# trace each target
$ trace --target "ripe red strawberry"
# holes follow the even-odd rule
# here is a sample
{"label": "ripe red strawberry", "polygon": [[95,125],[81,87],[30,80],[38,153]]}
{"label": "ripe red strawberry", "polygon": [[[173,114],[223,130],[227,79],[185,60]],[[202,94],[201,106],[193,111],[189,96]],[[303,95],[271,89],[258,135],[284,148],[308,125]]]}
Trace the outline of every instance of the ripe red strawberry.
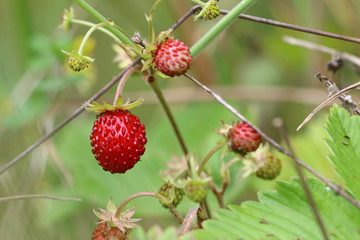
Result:
{"label": "ripe red strawberry", "polygon": [[161,72],[166,75],[172,77],[181,75],[185,73],[189,69],[191,64],[192,58],[189,48],[185,44],[184,42],[180,42],[179,40],[175,39],[168,38],[162,42],[158,45],[156,50],[152,52],[153,58],[153,63],[155,63],[155,67]]}
{"label": "ripe red strawberry", "polygon": [[118,227],[113,227],[109,228],[107,223],[101,222],[99,222],[95,229],[94,229],[92,237],[92,240],[125,240],[126,238],[127,232],[123,233]]}
{"label": "ripe red strawberry", "polygon": [[230,129],[229,128],[228,136],[228,140],[229,146],[233,151],[241,154],[244,155],[249,152],[255,151],[259,146],[262,141],[261,139],[261,135],[254,129],[246,123],[244,122],[240,122]]}
{"label": "ripe red strawberry", "polygon": [[140,123],[139,118],[133,115],[128,110],[117,109],[113,110],[108,110],[102,113],[98,119],[94,123],[91,135],[90,135],[92,151],[98,161],[98,164],[102,166],[105,171],[109,171],[112,173],[124,173],[128,170],[134,167],[135,164],[139,161],[145,150],[144,146],[147,142],[146,134],[144,125]]}

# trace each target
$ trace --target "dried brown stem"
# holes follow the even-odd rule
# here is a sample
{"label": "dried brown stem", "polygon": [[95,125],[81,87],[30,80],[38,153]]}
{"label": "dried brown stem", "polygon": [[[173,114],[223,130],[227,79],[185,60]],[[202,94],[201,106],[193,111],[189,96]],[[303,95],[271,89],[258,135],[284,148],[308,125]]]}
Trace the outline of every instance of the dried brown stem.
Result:
{"label": "dried brown stem", "polygon": [[284,36],[283,39],[286,43],[297,46],[312,50],[314,50],[329,54],[333,56],[333,57],[338,56],[343,60],[350,62],[360,68],[360,58],[354,55],[350,54],[346,52],[341,52],[335,49],[331,48],[321,45],[307,41],[287,36]]}
{"label": "dried brown stem", "polygon": [[[360,209],[360,203],[355,199],[350,196],[345,192],[341,188],[341,187],[331,182],[309,166],[294,156],[292,153],[285,149],[278,143],[274,140],[268,136],[262,131],[250,122],[242,115],[221,97],[206,86],[188,74],[183,74],[188,78],[202,88],[217,100],[221,104],[225,107],[237,117],[248,124],[252,127],[257,131],[258,131],[261,136],[273,146],[277,149],[284,154],[294,158],[295,162],[306,169],[326,184],[331,188],[338,194],[346,199],[355,206]],[[358,83],[359,87],[360,82]]]}
{"label": "dried brown stem", "polygon": [[305,119],[299,126],[297,129],[298,132],[314,115],[325,106],[336,98],[347,92],[360,86],[360,82],[358,82],[356,83],[351,85],[343,89],[336,93],[332,96],[330,97],[314,109]]}
{"label": "dried brown stem", "polygon": [[[282,22],[269,19],[258,17],[245,14],[240,14],[238,18],[240,18],[265,24],[289,29],[304,32],[323,36],[342,40],[356,43],[360,43],[360,39],[358,38],[351,37],[333,33],[328,32],[309,28],[304,27],[292,24],[290,24]],[[225,15],[229,13],[229,11],[225,10],[221,10],[220,13]]]}
{"label": "dried brown stem", "polygon": [[82,201],[82,199],[76,198],[69,198],[53,196],[40,194],[34,194],[30,195],[18,195],[14,196],[2,197],[0,198],[0,202],[17,200],[21,200],[37,198],[50,199],[54,200],[67,201]]}

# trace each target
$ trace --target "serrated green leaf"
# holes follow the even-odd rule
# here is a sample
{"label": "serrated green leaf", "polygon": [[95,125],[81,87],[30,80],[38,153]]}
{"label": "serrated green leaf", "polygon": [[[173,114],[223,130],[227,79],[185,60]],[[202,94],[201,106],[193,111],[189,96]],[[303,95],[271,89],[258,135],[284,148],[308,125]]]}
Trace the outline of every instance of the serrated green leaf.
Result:
{"label": "serrated green leaf", "polygon": [[335,104],[331,110],[330,114],[328,117],[326,125],[326,129],[330,139],[326,139],[325,141],[332,153],[328,158],[334,166],[336,171],[346,183],[347,187],[352,193],[357,200],[360,200],[360,128],[360,116],[351,116],[345,109],[341,108]]}
{"label": "serrated green leaf", "polygon": [[[294,178],[290,183],[284,182],[278,182],[276,185],[276,191],[263,191],[259,192],[258,197],[260,202],[249,201],[245,202],[240,206],[234,205],[229,206],[230,210],[221,209],[216,212],[218,220],[208,220],[203,223],[204,229],[194,231],[193,233],[197,239],[242,239],[246,240],[267,239],[301,239],[322,240],[323,238],[312,212],[300,182],[299,178]],[[360,233],[357,231],[360,226],[360,211],[341,196],[334,194],[334,192],[317,179],[307,179],[307,181],[330,239],[360,239]]]}

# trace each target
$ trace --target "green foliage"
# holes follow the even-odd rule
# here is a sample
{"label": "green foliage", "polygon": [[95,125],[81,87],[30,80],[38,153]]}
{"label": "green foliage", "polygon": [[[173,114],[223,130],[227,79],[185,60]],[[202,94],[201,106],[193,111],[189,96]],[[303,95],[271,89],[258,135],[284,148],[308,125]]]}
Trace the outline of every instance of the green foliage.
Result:
{"label": "green foliage", "polygon": [[[155,225],[146,232],[140,227],[138,227],[131,231],[129,238],[131,240],[174,240],[179,239],[176,235],[177,229],[174,227],[170,227],[164,230],[163,230],[158,226]],[[192,238],[189,236],[185,236],[180,238],[182,240],[187,240]]]}
{"label": "green foliage", "polygon": [[[230,210],[221,209],[216,212],[218,220],[210,220],[203,223],[204,229],[195,231],[194,234],[197,239],[248,239],[252,240],[259,239],[303,239],[322,240],[323,238],[312,212],[303,189],[299,178],[294,178],[290,183],[286,182],[277,182],[275,191],[268,190],[259,192],[258,197],[260,202],[250,201],[245,202],[240,206],[234,205],[230,205]],[[322,219],[328,232],[330,239],[359,239],[360,235],[357,230],[360,224],[360,211],[340,196],[337,195],[317,179],[306,179],[312,193]]]}
{"label": "green foliage", "polygon": [[357,116],[352,116],[344,109],[334,105],[328,118],[326,128],[330,138],[325,141],[332,153],[329,158],[335,167],[336,172],[344,179],[348,188],[359,201],[360,197],[360,123],[360,118]]}

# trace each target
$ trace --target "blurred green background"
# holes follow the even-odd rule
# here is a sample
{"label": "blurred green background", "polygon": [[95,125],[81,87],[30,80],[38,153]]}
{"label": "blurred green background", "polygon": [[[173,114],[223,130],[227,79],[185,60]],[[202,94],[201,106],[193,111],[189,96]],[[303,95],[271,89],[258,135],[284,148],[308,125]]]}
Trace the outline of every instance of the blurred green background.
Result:
{"label": "blurred green background", "polygon": [[[145,103],[133,111],[146,126],[148,141],[145,154],[135,168],[123,175],[112,175],[98,166],[91,152],[89,137],[95,115],[86,111],[27,157],[0,176],[0,197],[25,194],[45,194],[67,197],[83,198],[83,202],[68,202],[43,199],[22,200],[0,203],[0,239],[89,239],[97,220],[91,209],[105,206],[111,196],[117,204],[132,194],[144,191],[154,191],[160,187],[159,171],[174,157],[181,156],[181,150],[169,123],[155,95],[139,75],[135,74],[127,82],[124,91],[124,97],[133,99],[143,95]],[[281,40],[284,35],[300,38],[359,56],[359,45],[352,43],[293,31],[243,20],[237,20],[197,57],[189,73],[212,88],[271,137],[282,143],[278,132],[272,124],[274,118],[279,117],[283,119],[298,157],[330,179],[341,183],[325,157],[329,153],[322,139],[327,137],[323,128],[327,109],[322,110],[301,132],[295,132],[296,128],[313,108],[327,97],[326,89],[313,75],[320,72],[330,77],[342,87],[358,81],[360,77],[349,62],[334,76],[326,70],[326,62],[332,59],[330,55],[289,45]],[[74,6],[76,19],[95,20],[69,0],[55,1],[33,0],[0,0],[0,84],[0,150],[0,165],[4,165],[64,119],[121,71],[113,60],[115,56],[112,39],[100,32],[95,33],[87,45],[85,54],[97,59],[87,70],[81,73],[73,73],[67,69],[65,56],[61,52],[61,48],[68,51],[77,48],[88,28],[76,25],[69,33],[58,28],[64,9]],[[222,106],[184,77],[177,77],[171,80],[159,81],[190,151],[202,159],[221,138],[214,130],[221,120],[230,123],[238,120]],[[245,13],[360,38],[360,2],[356,0],[328,1],[291,0],[259,0]],[[105,16],[109,17],[131,35],[137,30],[146,37],[147,29],[144,13],[148,13],[154,1],[108,0],[92,0],[88,2]],[[231,181],[224,203],[240,203],[245,200],[256,199],[257,190],[273,188],[274,183],[250,177],[243,180],[235,167],[231,171]],[[129,205],[137,207],[136,217],[144,218],[140,225],[146,229],[155,224],[165,227],[177,224],[168,212],[160,206],[154,198],[136,200]],[[159,32],[168,28],[192,6],[190,1],[164,0],[157,10],[154,19],[155,29]],[[208,22],[201,21],[194,22],[192,17],[173,34],[191,47],[217,20]],[[278,154],[283,161],[284,168],[278,180],[288,180],[295,175],[290,158]],[[220,182],[218,170],[220,163],[218,154],[210,162],[216,181]],[[185,199],[178,209],[184,216],[188,208],[196,205]],[[221,9],[231,9],[238,1],[223,1],[219,1]],[[103,98],[112,103],[115,91],[114,87]],[[217,209],[215,198],[210,194],[210,206]]]}

